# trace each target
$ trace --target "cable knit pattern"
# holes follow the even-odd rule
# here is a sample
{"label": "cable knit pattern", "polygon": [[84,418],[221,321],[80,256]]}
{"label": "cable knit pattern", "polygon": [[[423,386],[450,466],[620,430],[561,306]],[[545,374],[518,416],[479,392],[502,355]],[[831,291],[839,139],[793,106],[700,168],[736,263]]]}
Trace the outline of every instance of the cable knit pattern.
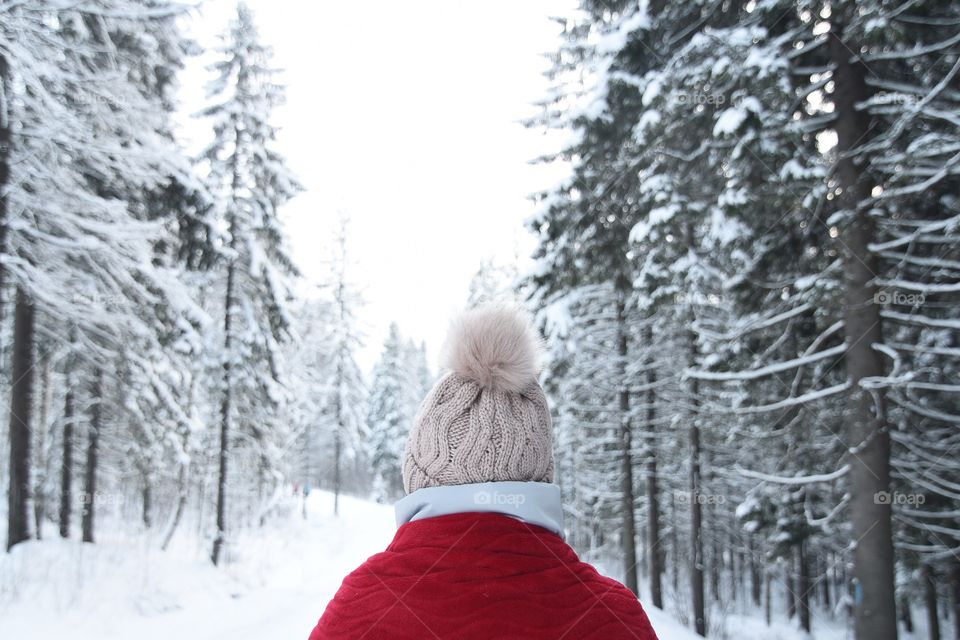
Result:
{"label": "cable knit pattern", "polygon": [[552,451],[552,424],[544,393],[535,380],[518,393],[482,387],[476,382],[462,378],[458,373],[449,373],[438,382],[423,403],[405,448],[403,470],[404,488],[408,494],[423,487],[503,481],[527,481],[552,482],[554,465]]}
{"label": "cable knit pattern", "polygon": [[387,640],[436,638],[442,640],[540,639],[593,640],[658,640],[637,597],[619,583],[598,574],[590,565],[583,563],[561,538],[545,529],[499,514],[462,513],[417,520],[401,526],[387,551],[374,555],[346,578],[311,635],[309,640]]}
{"label": "cable knit pattern", "polygon": [[523,311],[501,306],[490,306],[470,310],[455,320],[443,350],[449,372],[437,382],[421,406],[406,445],[402,473],[407,494],[425,487],[488,482],[513,481],[551,482],[553,478],[552,423],[544,394],[537,381],[539,341]]}

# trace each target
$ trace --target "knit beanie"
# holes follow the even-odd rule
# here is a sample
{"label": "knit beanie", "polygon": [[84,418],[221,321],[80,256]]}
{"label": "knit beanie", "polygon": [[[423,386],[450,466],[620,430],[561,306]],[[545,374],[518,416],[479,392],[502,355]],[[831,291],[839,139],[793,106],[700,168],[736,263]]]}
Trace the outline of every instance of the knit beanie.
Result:
{"label": "knit beanie", "polygon": [[480,307],[464,312],[454,320],[442,350],[442,365],[447,371],[436,383],[421,405],[406,445],[402,471],[405,490],[408,494],[425,487],[506,481],[552,482],[554,467],[552,448],[552,424],[544,393],[538,383],[540,342],[526,314],[519,309],[498,305]]}

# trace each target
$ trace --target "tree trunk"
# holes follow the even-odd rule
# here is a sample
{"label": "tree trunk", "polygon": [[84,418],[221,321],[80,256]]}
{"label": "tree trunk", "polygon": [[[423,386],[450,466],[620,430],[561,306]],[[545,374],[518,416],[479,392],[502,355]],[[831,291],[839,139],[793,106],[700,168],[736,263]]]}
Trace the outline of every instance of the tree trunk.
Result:
{"label": "tree trunk", "polygon": [[152,491],[150,484],[149,478],[145,477],[142,489],[142,520],[144,527],[148,529],[152,526],[151,515]]}
{"label": "tree trunk", "polygon": [[40,378],[41,382],[40,399],[40,414],[37,421],[37,475],[34,481],[33,513],[36,524],[37,541],[41,538],[43,533],[43,521],[47,512],[47,498],[44,490],[50,470],[50,410],[53,403],[53,367],[50,361],[50,350],[44,350],[42,357],[43,363],[43,374]]}
{"label": "tree trunk", "polygon": [[216,529],[211,556],[211,561],[216,567],[219,563],[222,550],[225,541],[226,491],[228,464],[228,455],[232,402],[232,317],[234,302],[235,268],[232,262],[228,268],[224,318],[224,356],[223,373],[224,393],[221,406],[221,420],[216,515]]}
{"label": "tree trunk", "polygon": [[35,530],[35,536],[37,540],[42,539],[43,522],[46,510],[45,493],[44,489],[46,482],[49,463],[49,423],[50,405],[52,401],[52,368],[48,352],[41,355],[42,363],[41,388],[40,392],[41,398],[39,405],[40,412],[36,424],[36,457],[35,466],[33,499]]}
{"label": "tree trunk", "polygon": [[756,554],[754,537],[751,533],[747,538],[751,580],[751,597],[755,606],[759,607],[761,604],[761,581],[762,577],[759,563]]}
{"label": "tree trunk", "polygon": [[[702,508],[700,491],[701,487],[701,435],[698,423],[698,383],[696,378],[691,378],[690,383],[691,387],[689,401],[693,408],[691,413],[689,431],[691,454],[689,482],[690,488],[691,523],[691,583],[693,615],[696,634],[706,636],[705,600],[704,593],[704,568],[702,534]],[[691,330],[689,334],[690,345],[689,366],[695,365],[697,351],[696,336]]]}
{"label": "tree trunk", "polygon": [[340,435],[340,430],[344,428],[342,423],[337,423],[337,432],[333,434],[333,515],[340,516],[340,462],[341,450],[343,447],[342,439]]}
{"label": "tree trunk", "polygon": [[670,507],[670,519],[671,525],[670,529],[671,547],[671,567],[672,571],[671,576],[671,585],[674,592],[678,592],[679,588],[680,554],[679,526],[677,512],[677,499],[669,501]]}
{"label": "tree trunk", "polygon": [[729,595],[731,604],[735,604],[738,597],[738,593],[742,593],[742,580],[741,576],[742,568],[742,557],[736,550],[735,552],[737,541],[731,534],[727,541],[729,545],[728,549],[729,567],[728,575],[729,579]]}
{"label": "tree trunk", "polygon": [[866,200],[869,188],[864,170],[864,160],[851,157],[850,152],[864,142],[869,131],[867,114],[857,106],[869,98],[863,63],[851,60],[860,48],[858,43],[843,43],[842,23],[837,22],[830,36],[830,54],[834,67],[837,155],[836,174],[841,190],[838,207],[848,212],[849,221],[841,237],[846,250],[845,267],[845,325],[847,349],[845,359],[850,389],[845,418],[849,433],[846,445],[851,452],[850,465],[852,534],[855,541],[854,570],[858,588],[855,604],[855,637],[859,640],[895,640],[897,636],[891,515],[890,501],[877,498],[889,493],[890,445],[880,391],[869,392],[861,387],[861,380],[884,375],[884,364],[874,346],[883,340],[879,307],[875,300],[876,259],[867,247],[874,238],[873,222],[861,203]]}
{"label": "tree trunk", "polygon": [[810,599],[810,592],[812,588],[810,573],[809,558],[807,553],[805,541],[801,541],[797,546],[798,578],[798,606],[800,626],[803,630],[809,634],[811,630]]}
{"label": "tree trunk", "polygon": [[[712,599],[716,602],[720,602],[720,575],[723,563],[723,557],[720,549],[719,536],[715,533],[711,542],[710,571],[710,582]],[[708,522],[718,523],[717,510],[714,505],[708,511]]]}
{"label": "tree trunk", "polygon": [[941,635],[940,630],[936,584],[933,568],[928,564],[924,564],[922,568],[922,578],[929,640],[940,640]]}
{"label": "tree trunk", "polygon": [[955,640],[960,640],[960,560],[954,558],[949,561],[952,602],[952,614]]}
{"label": "tree trunk", "polygon": [[102,369],[97,367],[94,374],[89,432],[89,439],[87,448],[84,481],[84,496],[82,518],[82,541],[94,543],[95,506],[97,491],[97,473],[99,449],[99,443],[102,427],[103,377]]}
{"label": "tree trunk", "polygon": [[[5,256],[8,251],[8,188],[10,180],[10,173],[12,146],[12,125],[13,121],[9,97],[13,95],[8,61],[4,54],[0,52],[0,256]],[[0,261],[0,326],[4,318],[4,298],[6,279],[6,271],[2,261]]]}
{"label": "tree trunk", "polygon": [[821,589],[821,596],[823,607],[828,610],[832,610],[832,605],[829,568],[828,562],[828,558],[821,558],[822,568],[820,581]]}
{"label": "tree trunk", "polygon": [[31,458],[30,426],[33,403],[34,331],[34,305],[22,287],[18,287],[15,312],[12,363],[11,404],[9,424],[9,442],[8,530],[7,545],[8,552],[15,544],[29,539],[30,462]]}
{"label": "tree trunk", "polygon": [[768,567],[765,571],[764,579],[765,585],[764,591],[765,611],[765,621],[768,628],[772,623],[772,614],[771,591],[772,576]]}
{"label": "tree trunk", "polygon": [[188,489],[186,479],[186,465],[181,463],[178,473],[178,494],[176,506],[173,516],[163,538],[161,546],[161,551],[166,551],[181,520],[185,509],[188,495]]}
{"label": "tree trunk", "polygon": [[621,495],[622,525],[622,546],[624,573],[624,585],[634,593],[638,595],[638,587],[636,541],[635,503],[632,450],[632,428],[630,418],[630,400],[626,370],[626,363],[629,351],[629,340],[626,313],[626,288],[623,283],[618,283],[617,300],[617,364],[620,435]]}
{"label": "tree trunk", "polygon": [[68,367],[64,383],[65,387],[64,412],[62,441],[62,457],[59,520],[59,530],[61,538],[69,538],[70,532],[73,500],[72,491],[73,469],[74,427],[75,413],[73,383]]}
{"label": "tree trunk", "polygon": [[[646,414],[646,458],[645,473],[647,501],[647,548],[649,571],[649,585],[652,605],[658,608],[663,609],[662,588],[663,561],[664,557],[661,545],[659,492],[658,488],[655,428],[656,412],[656,399],[654,387],[657,381],[657,375],[652,361],[647,371]],[[653,332],[652,325],[648,324],[645,330],[645,340],[648,345],[653,345]]]}
{"label": "tree trunk", "polygon": [[792,555],[788,555],[786,564],[785,581],[787,604],[787,617],[792,620],[797,612],[797,597],[796,586],[794,578],[794,563]]}
{"label": "tree trunk", "polygon": [[900,621],[904,626],[904,630],[908,633],[912,634],[914,629],[911,609],[909,600],[905,595],[901,594],[898,598],[898,613]]}

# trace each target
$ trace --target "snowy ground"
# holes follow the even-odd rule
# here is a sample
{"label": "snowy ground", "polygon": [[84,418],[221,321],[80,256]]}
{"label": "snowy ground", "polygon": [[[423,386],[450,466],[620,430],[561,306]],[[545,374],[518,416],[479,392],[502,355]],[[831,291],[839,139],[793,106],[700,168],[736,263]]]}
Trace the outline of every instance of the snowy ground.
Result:
{"label": "snowy ground", "polygon": [[[149,536],[104,531],[95,546],[48,536],[48,540],[17,545],[13,553],[0,556],[0,626],[3,637],[31,639],[65,637],[88,640],[304,640],[345,574],[387,545],[394,532],[392,508],[348,497],[341,498],[341,518],[332,518],[332,495],[314,491],[308,505],[309,518],[304,521],[295,505],[255,534],[240,536],[225,567],[214,569],[206,558],[207,548],[183,532],[168,552],[159,552],[157,541]],[[768,628],[758,618],[731,614],[723,618],[724,636],[739,639],[798,640],[804,637],[785,621]],[[661,640],[694,640],[698,638],[668,614],[647,606],[649,616]],[[832,626],[815,631],[816,640],[839,640],[848,636],[841,626]]]}
{"label": "snowy ground", "polygon": [[305,639],[346,573],[388,544],[395,528],[392,509],[347,497],[341,499],[341,519],[332,518],[332,496],[314,491],[309,504],[309,519],[305,522],[296,512],[269,526],[261,536],[245,536],[238,541],[230,563],[221,569],[212,568],[202,547],[173,547],[166,553],[158,551],[156,541],[133,543],[129,537],[104,534],[96,546],[53,540],[18,545],[10,556],[0,556],[0,625],[4,637],[148,640],[230,640]]}

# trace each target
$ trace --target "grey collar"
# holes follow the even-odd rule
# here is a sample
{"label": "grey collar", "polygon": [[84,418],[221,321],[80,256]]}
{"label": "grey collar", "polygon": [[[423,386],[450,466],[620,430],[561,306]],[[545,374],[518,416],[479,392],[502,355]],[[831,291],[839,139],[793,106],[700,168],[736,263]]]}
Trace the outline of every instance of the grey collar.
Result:
{"label": "grey collar", "polygon": [[545,528],[563,537],[563,516],[560,487],[556,484],[539,482],[491,482],[483,483],[429,487],[417,490],[395,503],[397,527],[409,522],[439,516],[468,512],[496,513],[513,517],[525,522]]}

